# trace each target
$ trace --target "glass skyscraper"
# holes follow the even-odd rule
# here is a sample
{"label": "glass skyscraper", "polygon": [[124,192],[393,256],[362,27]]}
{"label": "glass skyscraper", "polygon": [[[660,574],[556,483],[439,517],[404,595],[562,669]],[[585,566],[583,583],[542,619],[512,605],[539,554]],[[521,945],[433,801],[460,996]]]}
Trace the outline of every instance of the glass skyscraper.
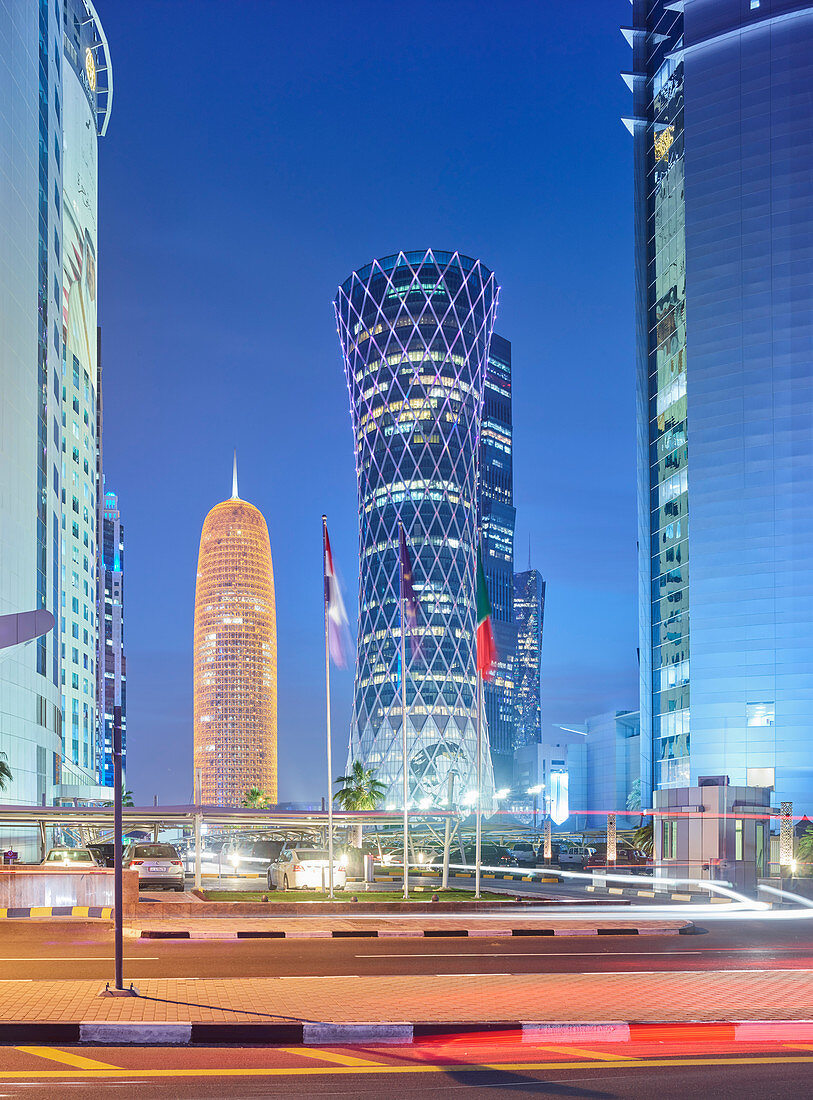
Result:
{"label": "glass skyscraper", "polygon": [[487,718],[495,783],[498,788],[510,787],[513,779],[513,756],[515,723],[514,690],[516,631],[513,619],[515,509],[513,505],[511,344],[501,336],[493,334],[486,368],[480,449],[479,504],[483,563],[492,609],[492,616],[498,659],[493,681],[484,683],[484,709]]}
{"label": "glass skyscraper", "polygon": [[513,748],[542,742],[541,693],[541,655],[544,615],[545,582],[538,570],[529,569],[514,575],[514,614],[516,634],[515,679],[514,699],[515,719]]}
{"label": "glass skyscraper", "polygon": [[632,71],[624,76],[633,92],[633,115],[625,121],[634,136],[638,409],[642,797],[646,806],[648,789],[694,784],[701,775],[727,775],[732,783],[772,786],[780,799],[805,809],[813,803],[813,312],[810,308],[813,274],[813,4],[799,0],[633,0],[633,26],[624,32],[632,48]]}
{"label": "glass skyscraper", "polygon": [[[412,656],[407,646],[406,692],[410,804],[423,807],[443,805],[452,772],[456,804],[476,787],[475,573],[478,514],[478,448],[486,373],[498,293],[495,277],[480,261],[456,253],[428,250],[387,256],[353,273],[338,290],[335,307],[349,390],[358,482],[360,557],[358,649],[348,763],[359,760],[387,785],[386,806],[403,805],[398,537],[399,520],[403,523],[412,556],[414,586],[420,605],[420,652]],[[483,805],[490,808],[493,786],[487,726],[484,721],[482,744]]]}
{"label": "glass skyscraper", "polygon": [[102,680],[100,706],[103,741],[97,764],[98,782],[105,786],[112,786],[114,781],[113,740],[114,706],[121,706],[122,747],[123,767],[126,759],[126,659],[124,651],[125,621],[125,598],[124,569],[125,565],[124,526],[121,519],[117,495],[109,491],[104,493],[102,517],[100,566],[103,595],[103,602],[99,660],[102,665]]}
{"label": "glass skyscraper", "polygon": [[13,803],[51,802],[65,784],[75,792],[95,785],[97,737],[96,720],[97,593],[96,560],[97,146],[108,125],[112,100],[112,67],[105,36],[91,0],[8,0],[0,10],[0,206],[3,211],[0,227],[0,382],[5,413],[0,433],[0,614],[46,607],[58,620],[54,631],[11,654],[0,666],[0,749],[7,753],[14,778],[4,796]]}

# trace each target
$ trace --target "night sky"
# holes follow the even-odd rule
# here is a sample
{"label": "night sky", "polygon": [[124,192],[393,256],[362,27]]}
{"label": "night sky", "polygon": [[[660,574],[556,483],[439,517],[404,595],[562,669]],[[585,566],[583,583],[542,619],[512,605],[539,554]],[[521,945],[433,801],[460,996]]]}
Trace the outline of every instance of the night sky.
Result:
{"label": "night sky", "polygon": [[[455,0],[280,2],[273,0],[96,0],[114,60],[114,98],[110,129],[100,144],[100,281],[107,488],[118,492],[126,529],[127,781],[138,804],[188,802],[192,786],[192,631],[195,576],[200,527],[209,508],[231,494],[231,448],[238,447],[240,495],[260,508],[268,522],[274,559],[278,620],[280,800],[315,798],[323,794],[324,723],[321,514],[325,511],[351,617],[355,618],[358,568],[356,490],[348,401],[332,308],[336,286],[355,268],[398,249],[455,249],[480,258],[495,271],[502,290],[496,330],[513,344],[516,565],[540,567],[548,583],[543,659],[544,724],[578,722],[605,709],[637,706],[632,143],[622,123],[631,99],[619,75],[632,61],[619,27],[631,18],[628,0]],[[334,674],[334,773],[344,771],[353,673]]]}

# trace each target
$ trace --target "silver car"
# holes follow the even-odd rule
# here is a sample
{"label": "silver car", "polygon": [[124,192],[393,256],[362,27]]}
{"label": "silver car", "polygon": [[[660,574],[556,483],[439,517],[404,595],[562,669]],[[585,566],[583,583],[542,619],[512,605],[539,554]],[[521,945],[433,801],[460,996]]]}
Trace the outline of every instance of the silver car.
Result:
{"label": "silver car", "polygon": [[185,889],[183,864],[176,849],[172,845],[157,843],[138,843],[130,846],[124,854],[123,867],[137,870],[139,877],[139,888],[161,887],[181,891]]}
{"label": "silver car", "polygon": [[64,848],[51,848],[41,866],[53,870],[69,869],[74,870],[89,869],[97,869],[100,865],[90,850],[86,848]]}

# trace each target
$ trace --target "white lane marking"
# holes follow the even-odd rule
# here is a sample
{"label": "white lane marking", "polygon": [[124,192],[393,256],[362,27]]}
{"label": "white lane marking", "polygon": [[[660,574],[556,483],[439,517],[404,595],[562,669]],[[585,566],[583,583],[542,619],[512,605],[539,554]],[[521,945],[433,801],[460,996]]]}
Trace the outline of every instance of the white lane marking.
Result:
{"label": "white lane marking", "polygon": [[638,955],[658,956],[663,955],[678,955],[701,954],[706,952],[699,950],[684,950],[686,951],[644,952],[500,952],[417,953],[395,954],[366,954],[353,956],[357,958],[430,958],[463,957],[469,958],[488,957],[579,957],[590,958],[613,957],[634,957]]}

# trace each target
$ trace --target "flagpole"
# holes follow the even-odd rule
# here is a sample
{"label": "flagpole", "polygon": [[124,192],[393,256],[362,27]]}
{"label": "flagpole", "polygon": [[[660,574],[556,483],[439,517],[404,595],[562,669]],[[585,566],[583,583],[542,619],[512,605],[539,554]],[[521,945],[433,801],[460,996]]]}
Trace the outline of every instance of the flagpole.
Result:
{"label": "flagpole", "polygon": [[334,899],[334,864],[333,807],[332,788],[333,784],[332,767],[331,718],[330,674],[329,628],[329,601],[327,571],[327,535],[326,516],[322,515],[323,539],[323,571],[325,647],[326,715],[327,778],[328,838],[328,868],[329,898]]}
{"label": "flagpole", "polygon": [[401,626],[401,682],[402,728],[403,782],[403,883],[404,899],[408,900],[409,895],[408,836],[408,757],[406,717],[407,713],[406,698],[406,656],[404,602],[404,567],[401,555],[401,548],[403,541],[403,524],[399,520],[399,542],[398,546],[400,622]]}
{"label": "flagpole", "polygon": [[481,746],[482,738],[482,677],[478,669],[477,676],[477,738],[476,742],[477,762],[476,766],[477,786],[476,817],[476,831],[475,899],[480,899],[481,861],[481,843],[482,813],[481,798],[482,756]]}

